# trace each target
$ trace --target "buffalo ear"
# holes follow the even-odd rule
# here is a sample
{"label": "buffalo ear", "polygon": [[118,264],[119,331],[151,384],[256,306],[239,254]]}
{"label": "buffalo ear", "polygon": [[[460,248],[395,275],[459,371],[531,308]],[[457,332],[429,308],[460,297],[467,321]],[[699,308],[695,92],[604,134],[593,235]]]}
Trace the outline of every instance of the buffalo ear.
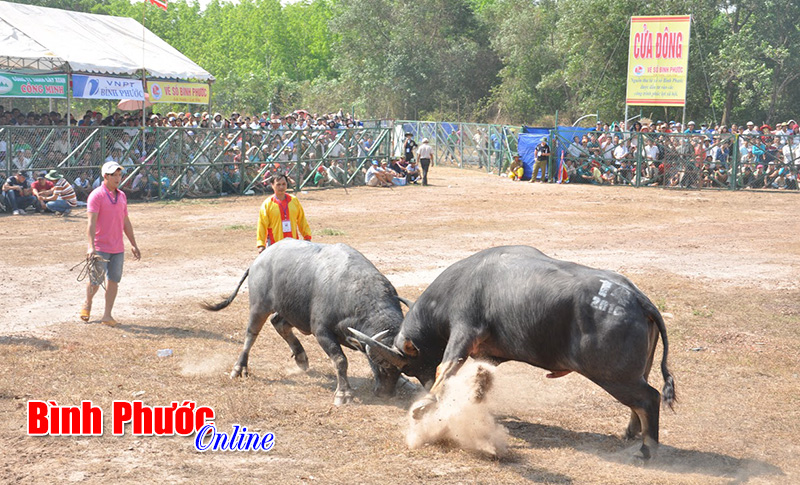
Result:
{"label": "buffalo ear", "polygon": [[417,357],[419,353],[418,349],[413,343],[410,339],[405,339],[403,343],[402,349],[405,355],[412,357]]}

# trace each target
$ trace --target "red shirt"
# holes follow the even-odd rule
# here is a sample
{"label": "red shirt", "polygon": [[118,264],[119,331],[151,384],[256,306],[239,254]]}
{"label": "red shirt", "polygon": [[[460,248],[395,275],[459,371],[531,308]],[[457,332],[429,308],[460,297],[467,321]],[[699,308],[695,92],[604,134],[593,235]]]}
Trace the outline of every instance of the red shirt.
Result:
{"label": "red shirt", "polygon": [[54,183],[46,179],[40,180],[36,179],[38,180],[32,184],[32,188],[37,191],[41,192],[52,189],[54,187]]}

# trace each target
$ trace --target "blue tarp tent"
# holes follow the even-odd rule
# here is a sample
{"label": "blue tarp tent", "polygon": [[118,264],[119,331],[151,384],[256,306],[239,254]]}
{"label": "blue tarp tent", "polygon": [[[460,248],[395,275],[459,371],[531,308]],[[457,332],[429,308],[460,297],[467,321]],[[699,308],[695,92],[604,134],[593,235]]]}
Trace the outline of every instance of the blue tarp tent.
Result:
{"label": "blue tarp tent", "polygon": [[536,146],[540,143],[543,137],[548,137],[550,133],[550,128],[535,128],[525,126],[522,133],[518,136],[518,152],[523,163],[524,171],[523,176],[523,180],[530,180],[532,173],[532,168],[535,161],[534,151]]}
{"label": "blue tarp tent", "polygon": [[558,127],[557,134],[558,132],[558,138],[554,152],[554,159],[557,163],[561,159],[562,153],[566,151],[568,147],[572,142],[574,137],[577,136],[580,138],[585,134],[596,131],[592,128],[570,127]]}

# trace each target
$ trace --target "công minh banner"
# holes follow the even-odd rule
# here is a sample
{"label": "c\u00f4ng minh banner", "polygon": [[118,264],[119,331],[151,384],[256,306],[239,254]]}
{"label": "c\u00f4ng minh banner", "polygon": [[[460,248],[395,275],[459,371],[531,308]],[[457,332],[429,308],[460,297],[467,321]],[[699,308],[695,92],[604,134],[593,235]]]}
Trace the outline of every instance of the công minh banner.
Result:
{"label": "c\u00f4ng minh banner", "polygon": [[72,79],[72,90],[74,98],[97,99],[123,99],[144,100],[144,95],[141,79],[133,79],[119,78],[73,74]]}
{"label": "c\u00f4ng minh banner", "polygon": [[0,97],[33,98],[67,98],[67,75],[23,75],[6,72],[0,72]]}
{"label": "c\u00f4ng minh banner", "polygon": [[201,104],[209,104],[210,92],[208,84],[200,83],[185,83],[162,81],[148,81],[147,86],[151,102],[156,103],[178,103]]}
{"label": "c\u00f4ng minh banner", "polygon": [[631,17],[627,83],[626,104],[631,105],[656,106],[685,106],[691,16],[651,16]]}

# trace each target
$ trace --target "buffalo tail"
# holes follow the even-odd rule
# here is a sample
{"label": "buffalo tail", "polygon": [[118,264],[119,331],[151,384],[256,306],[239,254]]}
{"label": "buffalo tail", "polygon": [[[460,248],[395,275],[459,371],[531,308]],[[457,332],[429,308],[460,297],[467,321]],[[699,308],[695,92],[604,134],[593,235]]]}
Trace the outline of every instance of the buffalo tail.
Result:
{"label": "buffalo tail", "polygon": [[236,288],[230,296],[226,299],[218,303],[214,304],[210,304],[206,302],[201,303],[200,305],[203,309],[211,311],[218,311],[227,307],[235,298],[239,290],[249,274],[249,267],[245,272],[239,283]]}
{"label": "buffalo tail", "polygon": [[668,349],[669,347],[664,320],[657,308],[651,302],[651,319],[657,326],[662,339],[663,351],[661,366],[662,375],[665,383],[662,392],[662,399],[664,403],[668,405],[670,409],[674,409],[674,403],[677,402],[674,379],[667,366]]}

